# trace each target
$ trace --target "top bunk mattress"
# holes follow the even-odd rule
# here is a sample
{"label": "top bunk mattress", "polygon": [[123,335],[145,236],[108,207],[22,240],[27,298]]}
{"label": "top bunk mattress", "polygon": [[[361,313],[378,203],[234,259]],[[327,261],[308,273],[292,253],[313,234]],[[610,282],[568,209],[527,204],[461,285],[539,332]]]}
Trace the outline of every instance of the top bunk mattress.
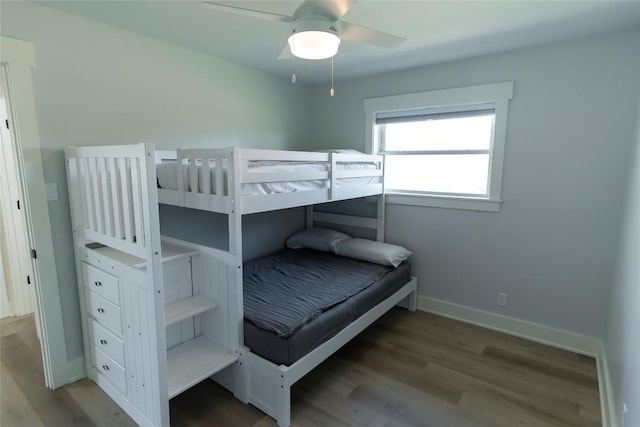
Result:
{"label": "top bunk mattress", "polygon": [[[329,187],[329,180],[314,179],[316,180],[305,180],[246,183],[242,184],[242,196],[252,196],[322,189]],[[329,166],[325,163],[309,163],[258,161],[249,163],[249,170],[253,173],[267,172],[272,173],[297,173],[329,171]],[[166,161],[156,164],[156,170],[158,187],[162,189],[177,190],[178,186],[177,161]],[[203,192],[205,188],[204,182],[206,178],[210,181],[211,194],[215,194],[216,183],[215,172],[215,162],[209,169],[209,177],[202,166],[198,166],[198,175],[197,192]],[[336,180],[336,186],[377,184],[381,182],[380,177],[372,177],[340,178]],[[337,164],[337,169],[342,171],[375,170],[377,164],[368,162],[341,162]],[[194,183],[190,183],[187,164],[182,166],[183,182],[188,183],[189,191],[196,191]],[[228,180],[226,166],[223,170],[224,183],[222,187],[226,189]]]}

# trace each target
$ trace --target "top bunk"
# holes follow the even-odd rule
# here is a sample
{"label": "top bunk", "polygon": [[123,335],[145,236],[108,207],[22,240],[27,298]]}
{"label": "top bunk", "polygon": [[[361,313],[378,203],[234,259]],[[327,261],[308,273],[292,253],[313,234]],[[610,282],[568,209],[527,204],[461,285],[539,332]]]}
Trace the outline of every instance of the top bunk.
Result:
{"label": "top bunk", "polygon": [[249,214],[382,194],[384,157],[349,152],[345,153],[307,152],[231,148],[217,149],[184,149],[171,152],[155,150],[154,144],[67,147],[65,151],[69,186],[75,229],[85,243],[96,242],[145,260],[155,251],[152,242],[158,222],[158,203],[236,215]]}
{"label": "top bunk", "polygon": [[217,149],[179,149],[175,151],[155,151],[155,158],[159,203],[228,214],[238,211],[241,215],[383,194],[384,156],[369,155],[350,150],[337,150],[333,152],[309,152],[236,148],[238,147]]}

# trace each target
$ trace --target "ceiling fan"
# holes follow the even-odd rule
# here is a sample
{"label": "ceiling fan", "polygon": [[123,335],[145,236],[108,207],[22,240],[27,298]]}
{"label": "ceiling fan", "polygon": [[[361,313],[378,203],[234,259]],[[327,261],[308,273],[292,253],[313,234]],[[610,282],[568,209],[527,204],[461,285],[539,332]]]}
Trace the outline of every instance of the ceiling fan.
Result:
{"label": "ceiling fan", "polygon": [[400,46],[406,39],[341,20],[357,0],[305,0],[295,11],[292,16],[284,15],[215,2],[203,1],[201,6],[228,13],[238,14],[255,18],[291,24],[292,30],[287,44],[277,59],[287,59],[293,55],[298,58],[315,60],[330,58],[336,54],[341,40],[369,44],[382,47],[393,48]]}

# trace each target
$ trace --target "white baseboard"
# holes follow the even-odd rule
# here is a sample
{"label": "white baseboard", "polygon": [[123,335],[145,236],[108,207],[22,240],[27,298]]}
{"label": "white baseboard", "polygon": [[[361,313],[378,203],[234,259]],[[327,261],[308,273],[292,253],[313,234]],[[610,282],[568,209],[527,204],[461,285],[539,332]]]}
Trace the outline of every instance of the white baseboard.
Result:
{"label": "white baseboard", "polygon": [[602,423],[604,427],[618,427],[620,426],[616,410],[616,405],[614,401],[614,396],[612,391],[611,380],[609,365],[605,350],[603,345],[601,345],[600,353],[596,359],[598,372],[599,389],[601,401]]}
{"label": "white baseboard", "polygon": [[597,357],[600,352],[601,347],[599,339],[518,319],[461,305],[419,295],[418,304],[418,309],[498,331],[555,347],[590,356]]}
{"label": "white baseboard", "polygon": [[597,367],[603,427],[619,427],[616,416],[610,379],[609,367],[603,345],[600,339],[523,320],[470,307],[423,296],[418,296],[418,310],[424,311],[461,321],[522,338],[581,354],[594,357],[596,361]]}

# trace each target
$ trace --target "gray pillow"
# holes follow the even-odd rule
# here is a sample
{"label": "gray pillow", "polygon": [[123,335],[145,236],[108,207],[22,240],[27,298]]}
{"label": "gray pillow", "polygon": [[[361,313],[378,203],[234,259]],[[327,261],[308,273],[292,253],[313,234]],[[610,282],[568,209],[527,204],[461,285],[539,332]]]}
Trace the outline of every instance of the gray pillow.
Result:
{"label": "gray pillow", "polygon": [[399,265],[411,256],[412,252],[401,246],[365,239],[353,238],[339,242],[335,247],[334,252],[339,255],[361,260],[384,265],[397,267]]}
{"label": "gray pillow", "polygon": [[348,235],[338,231],[321,228],[310,228],[298,232],[289,237],[286,243],[289,248],[294,249],[307,248],[325,252],[332,252],[335,246],[340,242],[352,238]]}

